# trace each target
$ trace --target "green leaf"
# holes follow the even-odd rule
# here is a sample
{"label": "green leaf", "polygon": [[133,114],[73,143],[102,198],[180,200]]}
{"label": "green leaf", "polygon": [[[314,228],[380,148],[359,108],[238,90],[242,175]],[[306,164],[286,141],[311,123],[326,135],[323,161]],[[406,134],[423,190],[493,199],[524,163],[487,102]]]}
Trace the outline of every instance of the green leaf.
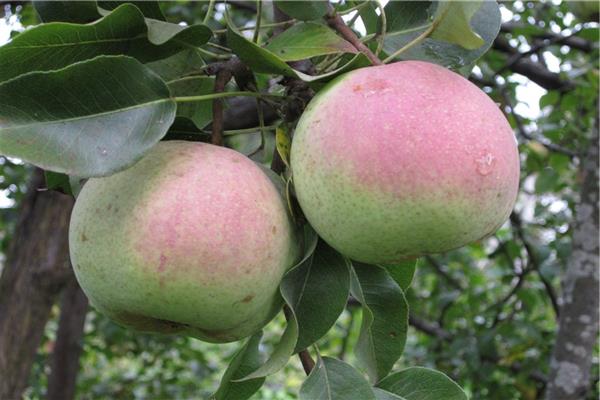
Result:
{"label": "green leaf", "polygon": [[98,11],[96,1],[32,1],[33,5],[41,20],[46,23],[58,21],[76,23],[86,23],[91,22],[101,17]]}
{"label": "green leaf", "polygon": [[416,260],[404,261],[394,265],[383,265],[383,266],[404,292],[409,288],[413,280],[414,276],[419,261],[417,258]]}
{"label": "green leaf", "polygon": [[[280,285],[280,292],[289,309],[287,325],[282,337],[268,360],[256,370],[248,375],[239,380],[244,380],[267,376],[272,374],[283,368],[293,353],[298,341],[299,333],[299,326],[295,311],[292,307],[294,300],[293,294],[289,293],[284,287],[284,285]],[[304,264],[312,261],[312,256],[316,248],[318,237],[312,228],[308,224],[304,226],[303,248],[304,247],[303,257],[290,271],[300,267]],[[274,179],[271,174],[270,179]]]}
{"label": "green leaf", "polygon": [[408,400],[437,400],[441,399],[448,400],[467,400],[468,398],[465,392],[453,381],[441,372],[426,368],[418,367],[412,367],[393,374],[387,377],[377,384],[377,387],[401,396]]}
{"label": "green leaf", "polygon": [[218,390],[214,395],[214,400],[242,400],[249,399],[254,393],[258,391],[265,381],[264,377],[237,382],[235,380],[242,377],[258,367],[260,364],[260,359],[259,346],[262,335],[262,330],[252,336],[245,344],[235,355],[224,374]]}
{"label": "green leaf", "polygon": [[144,64],[151,69],[166,81],[171,81],[177,78],[197,72],[200,72],[201,68],[206,64],[204,62],[195,49],[186,49],[166,58]]}
{"label": "green leaf", "polygon": [[150,21],[148,26],[140,11],[132,4],[124,4],[105,17],[92,24],[48,23],[27,30],[0,48],[0,82],[33,71],[48,71],[62,68],[77,62],[93,58],[99,55],[128,55],[144,62],[152,61],[170,56],[189,46],[199,46],[209,40],[212,34],[209,28],[203,25],[197,25],[185,28],[180,26],[159,21]]}
{"label": "green leaf", "polygon": [[176,106],[164,82],[150,70],[134,59],[122,56],[102,56],[55,71],[30,73],[0,84],[0,154],[16,157],[48,170],[84,177],[109,175],[130,166],[139,159],[165,135],[175,116]]}
{"label": "green leaf", "polygon": [[329,246],[323,241],[319,241],[315,251],[310,260],[288,272],[281,284],[281,290],[286,293],[289,306],[294,310],[299,326],[299,337],[295,348],[296,352],[304,349],[315,342],[328,332],[344,309],[348,298],[350,282],[350,278],[347,264],[343,256]]}
{"label": "green leaf", "polygon": [[294,70],[287,64],[273,53],[261,47],[249,40],[239,33],[228,27],[226,36],[228,45],[232,50],[249,68],[255,72],[264,73],[272,73],[292,77],[296,77]]}
{"label": "green leaf", "polygon": [[284,61],[292,61],[306,59],[317,56],[322,55],[341,53],[356,53],[357,51],[354,46],[336,34],[330,29],[324,25],[310,22],[296,24],[282,33],[276,36],[265,48],[277,56]]}
{"label": "green leaf", "polygon": [[142,12],[145,17],[157,20],[166,21],[165,16],[161,10],[158,1],[149,1],[99,1],[98,6],[104,9],[108,10],[112,10],[117,8],[121,5],[125,3],[129,3],[134,5]]}
{"label": "green leaf", "polygon": [[429,10],[431,6],[431,1],[390,1],[384,8],[387,19],[387,30],[388,34],[400,31],[404,31],[416,27],[422,26],[429,22]]}
{"label": "green leaf", "polygon": [[376,387],[372,388],[372,389],[374,393],[377,400],[405,400],[404,398],[400,396],[381,389]]}
{"label": "green leaf", "polygon": [[315,366],[306,380],[302,385],[300,389],[299,396],[299,400],[375,400],[376,398],[370,385],[360,373],[350,365],[334,358],[327,357],[319,358]]}
{"label": "green leaf", "polygon": [[276,141],[276,148],[279,155],[284,164],[289,167],[289,163],[291,147],[291,135],[286,124],[280,124],[276,129],[275,139]]}
{"label": "green leaf", "polygon": [[69,177],[68,175],[63,174],[50,171],[44,171],[45,176],[46,186],[48,190],[55,190],[65,194],[73,194],[71,189]]}
{"label": "green leaf", "polygon": [[386,376],[402,354],[406,340],[408,324],[408,305],[401,288],[383,267],[353,262],[354,267],[351,280],[351,294],[363,305],[363,319],[360,333],[356,348],[356,356],[365,367],[372,381],[377,381]]}
{"label": "green leaf", "polygon": [[[485,44],[471,51],[459,45],[429,37],[400,55],[400,59],[407,60],[421,60],[436,63],[454,69],[458,69],[470,65],[489,49],[499,32],[501,20],[500,10],[495,0],[486,0],[476,12],[470,22],[473,31],[484,40]],[[403,47],[426,30],[430,23],[429,17],[422,21],[424,27],[420,29],[410,28],[405,31],[388,32],[384,41],[384,49],[387,54],[391,54]],[[411,23],[418,27],[419,21],[415,20]],[[398,2],[390,2],[390,5]]]}
{"label": "green leaf", "polygon": [[[360,18],[365,26],[366,32],[368,34],[372,34],[377,32],[379,23],[380,23],[378,14],[376,14],[377,6],[374,2],[369,2],[366,6],[362,7],[359,11]],[[390,1],[386,7],[385,10],[393,3],[407,3],[405,2],[398,2]],[[391,16],[386,13],[386,17],[389,19]]]}
{"label": "green leaf", "polygon": [[77,198],[83,186],[86,181],[86,178],[82,178],[74,176],[68,176],[69,180],[69,183],[72,195]]}
{"label": "green leaf", "polygon": [[[186,96],[206,95],[213,92],[214,88],[214,78],[201,76],[192,76],[170,82],[168,85],[173,97]],[[177,111],[177,116],[187,118],[194,122],[198,129],[203,129],[212,119],[212,100],[205,101],[189,102],[178,104]]]}
{"label": "green leaf", "polygon": [[243,382],[249,380],[268,376],[277,372],[283,368],[287,363],[294,351],[298,336],[298,324],[294,315],[290,315],[286,328],[279,342],[275,347],[273,352],[267,361],[258,368],[249,374],[237,380],[238,381]]}
{"label": "green leaf", "polygon": [[431,38],[459,45],[467,49],[472,50],[476,49],[484,45],[485,41],[471,28],[470,21],[475,13],[481,6],[482,0],[472,1],[440,1],[434,16],[434,23],[436,27],[430,36]]}
{"label": "green leaf", "polygon": [[268,50],[260,47],[229,27],[227,33],[227,44],[233,51],[249,68],[258,73],[268,73],[282,75],[301,79],[306,82],[312,82],[327,81],[336,77],[343,73],[359,68],[371,65],[367,57],[361,53],[356,54],[350,61],[339,68],[333,71],[317,76],[313,76],[302,73],[293,69],[276,55]]}
{"label": "green leaf", "polygon": [[275,0],[275,4],[279,9],[290,17],[304,21],[321,19],[327,12],[328,10],[328,2],[317,0],[312,1],[300,0],[289,1],[283,0]]}
{"label": "green leaf", "polygon": [[554,169],[550,168],[543,168],[538,174],[535,183],[535,193],[542,194],[548,192],[552,192],[560,183],[560,178],[558,173]]}

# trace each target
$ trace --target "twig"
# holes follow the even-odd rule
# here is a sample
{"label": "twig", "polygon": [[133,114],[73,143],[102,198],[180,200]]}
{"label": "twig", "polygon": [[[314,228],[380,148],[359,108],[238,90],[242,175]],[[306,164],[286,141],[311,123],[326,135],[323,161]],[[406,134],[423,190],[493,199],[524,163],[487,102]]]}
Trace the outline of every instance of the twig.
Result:
{"label": "twig", "polygon": [[[554,90],[567,91],[572,90],[575,86],[573,82],[569,80],[565,80],[557,73],[551,72],[541,64],[533,61],[527,58],[521,58],[510,67],[512,72],[523,75],[547,90]],[[499,36],[494,40],[493,49],[512,55],[518,52],[515,48],[511,46],[504,36]]]}
{"label": "twig", "polygon": [[[294,24],[296,21],[295,19],[291,19],[285,21],[260,25],[259,29],[267,29],[272,28],[283,27],[285,28]],[[240,31],[244,31],[253,30],[257,29],[257,25],[253,26],[242,27],[236,28]],[[227,29],[217,29],[219,30],[214,30],[213,33],[218,34],[222,34],[227,32]]]}
{"label": "twig", "polygon": [[384,59],[383,63],[387,63],[398,57],[398,56],[411,48],[419,43],[430,35],[436,27],[437,25],[436,23],[432,23],[426,30],[414,39],[404,46],[389,56],[385,59]]}
{"label": "twig", "polygon": [[429,263],[439,275],[443,277],[449,284],[461,292],[465,290],[465,289],[461,283],[445,271],[443,269],[441,265],[434,258],[430,256],[426,256],[426,258]]}
{"label": "twig", "polygon": [[210,0],[208,6],[206,14],[203,20],[203,23],[206,25],[212,16],[212,12],[213,14],[215,0]]}
{"label": "twig", "polygon": [[409,318],[409,324],[418,330],[423,332],[431,336],[434,336],[441,340],[446,341],[452,340],[452,334],[433,323],[418,318],[411,315]]}
{"label": "twig", "polygon": [[376,3],[380,10],[380,21],[381,19],[380,31],[376,35],[377,40],[378,44],[375,54],[378,57],[383,48],[384,42],[387,32],[387,19],[385,11],[385,8],[379,0],[377,0]]}
{"label": "twig", "polygon": [[538,141],[547,148],[552,151],[566,155],[570,157],[570,158],[579,157],[579,154],[576,152],[553,143],[546,139],[539,139],[535,138],[528,133],[519,115],[515,111],[510,99],[506,92],[505,88],[500,88],[500,92],[504,101],[505,105],[509,108],[509,112],[513,117],[517,126],[517,129],[521,136],[528,140]]}
{"label": "twig", "polygon": [[[223,119],[224,105],[222,100],[218,98],[214,98],[212,108],[212,128],[211,143],[215,145],[222,146],[223,144]],[[214,94],[223,93],[225,86],[232,76],[232,71],[226,68],[221,68],[217,73],[214,85]]]}
{"label": "twig", "polygon": [[516,52],[510,56],[505,65],[504,65],[495,73],[498,75],[514,66],[520,60],[530,55],[534,54],[543,49],[554,44],[557,44],[565,41],[579,33],[581,29],[573,31],[570,35],[566,36],[558,35],[552,36],[548,38],[542,38],[541,42],[531,47],[528,51],[522,52]]}
{"label": "twig", "polygon": [[263,105],[260,99],[258,97],[256,100],[257,111],[259,122],[259,127],[261,136],[261,140],[260,144],[258,148],[248,155],[249,158],[265,148],[266,138],[266,134],[267,130],[264,124],[264,120]]}
{"label": "twig", "polygon": [[330,13],[325,17],[328,25],[338,32],[341,36],[349,42],[359,51],[367,56],[373,65],[381,65],[383,64],[381,60],[363,43],[360,40],[352,30],[351,28],[347,26],[343,20],[340,15],[336,14],[335,11],[330,11]]}
{"label": "twig", "polygon": [[207,42],[206,45],[209,46],[216,48],[225,52],[232,53],[232,50],[227,47],[221,45],[217,43],[211,42]]}
{"label": "twig", "polygon": [[202,53],[207,56],[219,60],[227,60],[231,58],[232,57],[231,55],[215,53],[205,49],[199,47],[195,49],[199,52]]}
{"label": "twig", "polygon": [[258,44],[259,35],[262,16],[262,0],[257,0],[257,8],[256,15],[257,13],[256,20],[256,25],[253,36],[253,42]]}
{"label": "twig", "polygon": [[540,270],[540,264],[534,249],[531,244],[527,239],[525,235],[520,217],[518,214],[514,213],[511,216],[511,222],[516,232],[517,236],[522,242],[528,257],[528,261],[532,269],[535,270],[543,284],[550,300],[557,319],[559,317],[560,307],[558,303],[557,296],[553,287],[549,281],[544,277]]}

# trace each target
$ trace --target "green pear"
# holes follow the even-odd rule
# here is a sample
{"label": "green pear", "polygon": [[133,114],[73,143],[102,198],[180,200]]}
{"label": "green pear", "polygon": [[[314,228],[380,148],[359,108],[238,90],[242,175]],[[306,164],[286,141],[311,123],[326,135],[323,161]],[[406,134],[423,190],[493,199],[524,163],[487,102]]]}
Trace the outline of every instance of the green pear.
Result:
{"label": "green pear", "polygon": [[232,150],[207,144],[178,141],[161,142],[131,168],[107,177],[90,179],[84,186],[75,204],[70,225],[70,254],[76,277],[93,306],[118,323],[141,331],[190,335],[209,342],[230,342],[249,336],[262,328],[282,306],[278,288],[284,273],[293,265],[299,254],[295,228],[289,217],[286,204],[274,182],[259,166],[241,154]]}
{"label": "green pear", "polygon": [[367,263],[392,263],[426,254],[437,253],[460,247],[495,232],[509,216],[516,199],[519,182],[519,156],[513,131],[500,109],[485,93],[463,77],[440,66],[425,62],[407,61],[355,70],[336,79],[314,97],[301,117],[294,135],[291,152],[291,164],[295,189],[299,203],[308,220],[322,238],[341,253],[353,259]]}

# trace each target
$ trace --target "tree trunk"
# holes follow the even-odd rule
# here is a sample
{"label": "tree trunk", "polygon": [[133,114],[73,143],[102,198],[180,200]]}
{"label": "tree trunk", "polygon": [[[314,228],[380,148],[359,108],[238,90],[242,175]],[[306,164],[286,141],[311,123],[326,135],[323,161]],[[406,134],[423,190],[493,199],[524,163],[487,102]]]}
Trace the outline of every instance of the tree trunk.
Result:
{"label": "tree trunk", "polygon": [[547,394],[547,400],[579,400],[584,398],[590,386],[590,371],[595,343],[597,339],[599,319],[598,311],[599,297],[599,263],[598,259],[599,247],[598,169],[599,157],[597,126],[596,131],[581,167],[584,179],[579,203],[576,210],[576,217],[573,235],[572,252],[563,285],[563,304],[561,308],[558,333],[551,361],[551,368]]}
{"label": "tree trunk", "polygon": [[72,275],[68,254],[68,224],[73,202],[71,197],[52,191],[39,191],[44,185],[43,171],[36,169],[30,182],[29,190],[22,202],[16,229],[7,253],[6,262],[0,280],[0,399],[7,400],[20,399],[26,386],[32,364],[43,334],[44,327],[49,317],[51,308],[64,284]]}
{"label": "tree trunk", "polygon": [[49,378],[47,400],[69,400],[74,398],[76,389],[76,379],[79,366],[79,359],[82,349],[82,341],[84,326],[88,303],[87,299],[73,275],[71,279],[63,291],[61,305],[60,317],[57,338],[50,363],[51,371]]}

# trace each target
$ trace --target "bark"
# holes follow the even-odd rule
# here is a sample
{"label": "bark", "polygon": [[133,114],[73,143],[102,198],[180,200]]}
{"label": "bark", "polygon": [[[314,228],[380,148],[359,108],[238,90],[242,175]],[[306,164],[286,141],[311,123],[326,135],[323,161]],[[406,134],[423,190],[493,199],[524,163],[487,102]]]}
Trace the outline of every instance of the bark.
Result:
{"label": "bark", "polygon": [[74,398],[76,387],[76,379],[79,366],[79,358],[82,351],[82,342],[84,326],[88,305],[88,300],[73,275],[71,279],[63,291],[61,305],[61,311],[57,336],[50,363],[51,371],[49,378],[47,400],[69,400]]}
{"label": "bark", "polygon": [[583,399],[591,384],[590,373],[594,348],[597,338],[599,323],[598,307],[599,301],[599,263],[598,256],[599,250],[598,167],[598,128],[596,120],[595,135],[580,168],[584,178],[576,213],[576,217],[573,235],[572,252],[564,279],[561,311],[559,322],[559,328],[551,361],[551,369],[547,392],[547,400],[568,400]]}
{"label": "bark", "polygon": [[0,399],[6,400],[19,399],[26,386],[33,361],[43,335],[43,331],[52,306],[65,282],[73,275],[68,258],[68,223],[73,201],[71,197],[52,191],[40,191],[44,184],[44,178],[41,170],[36,169],[30,182],[29,191],[21,203],[17,226],[7,253],[6,261],[0,280]]}

